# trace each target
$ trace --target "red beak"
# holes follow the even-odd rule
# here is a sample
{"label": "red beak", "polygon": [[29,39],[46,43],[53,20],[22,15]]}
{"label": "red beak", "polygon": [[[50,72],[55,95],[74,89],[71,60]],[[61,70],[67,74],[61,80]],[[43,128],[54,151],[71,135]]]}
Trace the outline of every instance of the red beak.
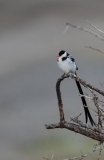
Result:
{"label": "red beak", "polygon": [[61,56],[57,55],[57,59],[58,58]]}

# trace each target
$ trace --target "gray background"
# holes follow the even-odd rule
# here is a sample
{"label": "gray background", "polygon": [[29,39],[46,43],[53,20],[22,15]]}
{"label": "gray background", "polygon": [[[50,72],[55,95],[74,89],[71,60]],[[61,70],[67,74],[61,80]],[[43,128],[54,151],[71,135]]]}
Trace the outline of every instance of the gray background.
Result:
{"label": "gray background", "polygon": [[[80,1],[72,0],[0,0],[0,74],[0,160],[39,160],[44,158],[42,157],[51,157],[52,154],[55,154],[55,159],[64,159],[73,156],[80,155],[82,149],[84,153],[89,152],[97,142],[64,129],[62,130],[58,129],[54,130],[46,130],[44,126],[46,124],[59,122],[59,115],[55,90],[55,85],[58,78],[62,75],[62,71],[58,69],[56,62],[56,57],[59,51],[63,49],[67,51],[75,57],[79,69],[78,72],[78,76],[97,87],[102,88],[100,84],[104,82],[104,55],[95,51],[85,48],[85,45],[87,45],[104,50],[104,42],[85,32],[69,27],[68,31],[64,34],[63,33],[66,22],[69,22],[76,25],[80,25],[95,32],[98,32],[85,21],[87,20],[91,21],[96,26],[104,31],[104,0],[78,0]],[[78,95],[77,88],[73,80],[65,80],[62,84],[61,88],[63,99],[66,120],[69,120],[71,115],[76,116],[83,111],[81,101]],[[84,121],[84,112],[80,119]],[[96,154],[88,159],[95,159]],[[89,93],[87,90],[83,88],[85,93]],[[93,108],[93,103],[88,104]],[[91,112],[93,116],[96,114]],[[96,118],[94,118],[95,122]]]}

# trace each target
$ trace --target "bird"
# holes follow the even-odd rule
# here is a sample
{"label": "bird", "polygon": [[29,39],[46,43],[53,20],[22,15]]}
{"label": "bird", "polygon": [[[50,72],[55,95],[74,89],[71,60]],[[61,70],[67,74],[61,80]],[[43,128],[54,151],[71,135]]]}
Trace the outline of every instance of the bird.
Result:
{"label": "bird", "polygon": [[[57,56],[57,64],[60,69],[67,75],[75,74],[73,75],[77,76],[76,70],[78,70],[78,68],[76,64],[75,60],[72,55],[65,51],[66,50],[61,50]],[[87,106],[87,104],[84,96],[81,96],[82,103],[84,108],[85,115],[86,125],[88,121],[88,118],[92,126],[96,124],[95,123],[91,115]],[[83,91],[80,84],[76,79],[75,81],[80,94],[83,95],[84,95],[83,92]]]}

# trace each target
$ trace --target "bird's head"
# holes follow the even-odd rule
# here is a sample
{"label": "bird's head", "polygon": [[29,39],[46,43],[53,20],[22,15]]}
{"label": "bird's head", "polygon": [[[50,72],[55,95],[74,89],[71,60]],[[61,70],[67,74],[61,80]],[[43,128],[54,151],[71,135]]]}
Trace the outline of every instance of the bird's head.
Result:
{"label": "bird's head", "polygon": [[59,59],[60,57],[63,58],[64,57],[68,57],[69,55],[66,51],[62,50],[61,50],[57,56]]}
{"label": "bird's head", "polygon": [[61,60],[62,61],[66,60],[67,59],[69,55],[66,51],[62,50],[61,50],[57,56],[57,61]]}

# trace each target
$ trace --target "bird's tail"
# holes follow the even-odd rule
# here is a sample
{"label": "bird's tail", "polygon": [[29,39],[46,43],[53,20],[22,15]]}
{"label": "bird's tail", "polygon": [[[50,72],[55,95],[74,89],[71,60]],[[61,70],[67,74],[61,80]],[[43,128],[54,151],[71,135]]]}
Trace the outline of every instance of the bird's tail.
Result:
{"label": "bird's tail", "polygon": [[[90,121],[90,123],[93,125],[91,126],[96,125],[93,119],[92,118],[92,117],[87,106],[87,104],[85,98],[86,97],[81,97],[82,102],[84,107],[85,114],[86,124],[88,121],[88,117]],[[83,95],[84,95],[80,84],[77,80],[76,83],[80,94]]]}

